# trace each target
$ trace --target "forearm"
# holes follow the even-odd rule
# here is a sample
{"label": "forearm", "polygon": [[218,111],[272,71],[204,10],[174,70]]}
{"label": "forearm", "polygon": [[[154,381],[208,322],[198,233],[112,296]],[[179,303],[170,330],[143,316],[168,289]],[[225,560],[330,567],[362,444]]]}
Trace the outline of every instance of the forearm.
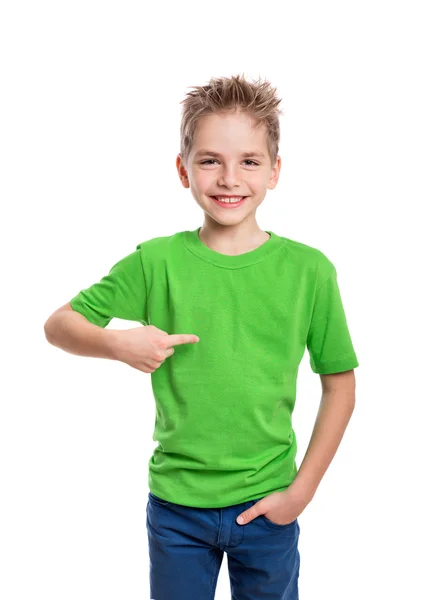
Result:
{"label": "forearm", "polygon": [[53,314],[45,324],[44,329],[47,341],[53,345],[67,352],[82,356],[111,359],[116,360],[117,338],[118,331],[105,329],[89,322],[83,315],[76,311],[70,310],[66,310]]}
{"label": "forearm", "polygon": [[322,393],[321,402],[310,441],[303,460],[292,484],[293,488],[298,488],[311,499],[315,493],[317,488],[333,458],[338,448],[355,406],[355,391],[333,390]]}

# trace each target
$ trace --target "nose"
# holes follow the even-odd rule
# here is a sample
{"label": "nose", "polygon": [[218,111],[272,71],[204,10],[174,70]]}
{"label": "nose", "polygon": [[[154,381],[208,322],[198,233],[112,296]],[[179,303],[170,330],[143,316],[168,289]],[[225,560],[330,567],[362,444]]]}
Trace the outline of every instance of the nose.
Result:
{"label": "nose", "polygon": [[225,167],[222,171],[219,178],[218,183],[219,185],[223,185],[229,188],[233,188],[236,185],[240,184],[238,172],[236,167]]}

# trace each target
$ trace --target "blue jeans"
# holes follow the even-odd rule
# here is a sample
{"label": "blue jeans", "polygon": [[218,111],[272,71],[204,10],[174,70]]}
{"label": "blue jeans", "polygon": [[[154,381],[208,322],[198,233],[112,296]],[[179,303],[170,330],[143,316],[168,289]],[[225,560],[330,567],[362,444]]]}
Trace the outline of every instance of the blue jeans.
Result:
{"label": "blue jeans", "polygon": [[154,600],[213,600],[224,551],[227,555],[232,600],[299,600],[298,581],[300,562],[298,543],[300,529],[298,519],[284,525],[273,523],[262,514],[243,526],[235,522],[238,515],[262,498],[222,508],[201,508],[184,506],[164,500],[149,492],[147,507],[147,526],[150,566],[150,597]]}

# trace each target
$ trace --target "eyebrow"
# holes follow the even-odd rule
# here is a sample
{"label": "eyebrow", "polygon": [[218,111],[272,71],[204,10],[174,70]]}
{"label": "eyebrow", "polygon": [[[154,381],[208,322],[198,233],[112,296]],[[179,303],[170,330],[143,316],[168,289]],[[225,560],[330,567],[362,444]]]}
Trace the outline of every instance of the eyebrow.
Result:
{"label": "eyebrow", "polygon": [[[211,156],[218,157],[222,156],[220,154],[213,151],[208,150],[204,149],[205,150],[200,150],[196,152],[195,156],[201,156],[206,155]],[[254,152],[245,152],[241,153],[241,157],[254,157],[265,158],[265,156],[263,153],[256,151],[252,151]]]}

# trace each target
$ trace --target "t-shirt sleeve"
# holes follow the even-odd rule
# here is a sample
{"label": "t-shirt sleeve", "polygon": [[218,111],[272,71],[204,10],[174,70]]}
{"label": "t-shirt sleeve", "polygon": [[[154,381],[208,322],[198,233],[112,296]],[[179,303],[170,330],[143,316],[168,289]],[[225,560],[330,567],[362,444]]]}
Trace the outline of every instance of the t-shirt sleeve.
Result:
{"label": "t-shirt sleeve", "polygon": [[108,325],[112,318],[116,318],[138,322],[147,326],[147,297],[146,286],[140,248],[138,246],[135,251],[118,261],[102,279],[89,287],[82,290],[69,301],[74,310],[81,313],[87,320],[96,325],[104,328]]}
{"label": "t-shirt sleeve", "polygon": [[310,365],[313,372],[319,374],[337,373],[353,369],[359,365],[352,342],[338,284],[336,268],[327,258],[320,270],[322,278],[315,294],[312,316],[307,339],[307,344],[310,360]]}

